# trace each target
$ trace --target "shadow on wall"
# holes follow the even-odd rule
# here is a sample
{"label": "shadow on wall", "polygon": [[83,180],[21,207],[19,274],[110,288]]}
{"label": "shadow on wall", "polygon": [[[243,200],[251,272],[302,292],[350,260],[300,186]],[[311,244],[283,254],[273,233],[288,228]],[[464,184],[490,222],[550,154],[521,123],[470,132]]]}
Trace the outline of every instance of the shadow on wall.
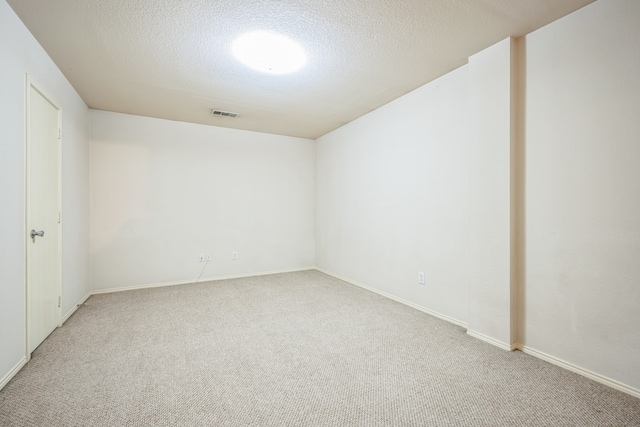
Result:
{"label": "shadow on wall", "polygon": [[514,198],[514,204],[515,214],[512,220],[515,227],[515,239],[513,251],[515,255],[515,291],[512,296],[516,299],[512,306],[515,310],[512,316],[515,322],[515,343],[520,346],[526,342],[524,335],[525,327],[524,327],[526,305],[525,301],[526,251],[526,117],[526,37],[522,37],[516,40],[516,62],[514,83],[516,92],[515,103],[515,118],[516,122],[514,127],[516,134],[514,139],[515,145],[512,156],[514,180],[515,184],[511,191]]}

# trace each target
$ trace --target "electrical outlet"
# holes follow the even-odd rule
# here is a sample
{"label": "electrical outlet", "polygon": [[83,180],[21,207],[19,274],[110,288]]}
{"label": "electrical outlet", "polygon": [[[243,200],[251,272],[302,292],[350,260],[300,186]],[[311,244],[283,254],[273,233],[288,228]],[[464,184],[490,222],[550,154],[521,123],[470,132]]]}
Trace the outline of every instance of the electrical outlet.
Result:
{"label": "electrical outlet", "polygon": [[238,253],[234,251],[233,253],[232,251],[232,260],[237,260],[238,258]]}
{"label": "electrical outlet", "polygon": [[418,275],[418,283],[424,285],[425,283],[425,273],[423,272],[419,272]]}
{"label": "electrical outlet", "polygon": [[211,256],[208,254],[206,254],[206,261],[209,262],[211,261]]}
{"label": "electrical outlet", "polygon": [[205,262],[206,256],[204,253],[201,253],[199,257],[199,262]]}

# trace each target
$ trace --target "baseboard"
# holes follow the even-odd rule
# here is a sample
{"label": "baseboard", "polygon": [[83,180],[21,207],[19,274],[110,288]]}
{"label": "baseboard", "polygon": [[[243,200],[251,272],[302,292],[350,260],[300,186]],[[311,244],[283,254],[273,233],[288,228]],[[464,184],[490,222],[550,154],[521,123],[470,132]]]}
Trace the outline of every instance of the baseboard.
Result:
{"label": "baseboard", "polygon": [[604,376],[585,369],[555,357],[523,345],[516,343],[511,345],[500,341],[475,331],[468,329],[468,324],[458,320],[402,299],[392,295],[347,278],[343,277],[321,268],[315,267],[315,270],[351,284],[383,296],[406,305],[433,316],[463,327],[467,329],[468,335],[486,342],[507,351],[519,350],[525,353],[543,360],[560,367],[568,370],[640,399],[640,390]]}
{"label": "baseboard", "polygon": [[7,383],[24,367],[27,362],[27,360],[26,356],[20,360],[18,364],[7,373],[0,381],[0,390],[2,390]]}
{"label": "baseboard", "polygon": [[517,345],[518,349],[525,353],[538,358],[565,369],[583,376],[612,388],[628,394],[637,398],[640,398],[640,389],[632,387],[607,377],[588,370],[558,358],[545,353],[523,345]]}
{"label": "baseboard", "polygon": [[375,293],[390,299],[408,306],[437,318],[441,319],[466,329],[468,324],[451,317],[421,306],[393,295],[341,276],[320,268],[316,267],[313,269],[338,279],[359,287]]}
{"label": "baseboard", "polygon": [[495,339],[479,332],[467,329],[467,334],[470,336],[488,343],[506,351],[512,351],[518,348],[516,345],[510,345],[501,341]]}
{"label": "baseboard", "polygon": [[[159,283],[135,285],[131,286],[112,288],[95,290],[91,292],[92,295],[99,294],[118,292],[151,288],[192,284],[196,283],[195,280],[180,280],[182,281],[163,282]],[[289,273],[316,269],[312,266],[293,269],[281,270],[233,275],[220,276],[201,278],[197,283],[225,280],[249,277],[270,275],[274,274]]]}
{"label": "baseboard", "polygon": [[[88,293],[76,304],[69,311],[62,319],[59,326],[63,324],[73,315],[80,305],[84,303],[91,295],[115,292],[158,287],[179,285],[195,283],[193,279],[186,281],[180,281],[159,283],[107,289],[95,290]],[[234,275],[222,276],[200,279],[198,283],[210,281],[215,281],[239,278],[276,274],[310,270],[314,270],[316,267],[310,266],[302,268],[282,270]],[[28,361],[28,356],[24,356],[22,360],[9,372],[4,376],[0,382],[0,390],[25,366]]]}
{"label": "baseboard", "polygon": [[80,305],[82,305],[92,294],[93,293],[89,292],[76,304],[69,311],[61,320],[60,325],[61,326],[73,315]]}
{"label": "baseboard", "polygon": [[[198,282],[216,281],[257,276],[286,273],[309,270],[315,270],[408,306],[466,329],[468,335],[481,340],[508,351],[517,349],[525,353],[558,366],[640,399],[640,390],[615,380],[588,370],[545,353],[520,344],[509,345],[485,335],[468,329],[468,324],[446,315],[439,313],[403,299],[317,267],[306,267],[302,268],[236,275],[220,276],[202,279]],[[61,323],[66,322],[77,309],[79,305],[83,304],[91,295],[140,289],[188,284],[194,283],[194,281],[176,281],[116,288],[96,290],[87,294],[64,316]],[[17,374],[28,361],[26,356],[0,380],[0,390]]]}

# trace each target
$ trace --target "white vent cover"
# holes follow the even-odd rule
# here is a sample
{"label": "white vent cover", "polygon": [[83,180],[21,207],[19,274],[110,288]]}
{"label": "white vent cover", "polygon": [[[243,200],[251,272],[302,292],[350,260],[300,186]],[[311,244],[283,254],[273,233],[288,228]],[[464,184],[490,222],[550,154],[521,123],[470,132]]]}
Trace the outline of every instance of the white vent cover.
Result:
{"label": "white vent cover", "polygon": [[239,115],[239,113],[232,112],[213,109],[211,111],[211,115],[224,117],[237,118]]}

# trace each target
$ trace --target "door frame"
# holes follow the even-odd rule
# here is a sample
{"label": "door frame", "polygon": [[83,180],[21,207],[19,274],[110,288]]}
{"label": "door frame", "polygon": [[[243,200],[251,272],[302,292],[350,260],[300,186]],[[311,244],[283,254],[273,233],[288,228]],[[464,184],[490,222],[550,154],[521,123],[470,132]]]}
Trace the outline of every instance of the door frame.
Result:
{"label": "door frame", "polygon": [[31,87],[57,110],[58,128],[60,132],[57,147],[57,168],[58,172],[57,185],[58,191],[57,200],[59,212],[57,260],[58,266],[57,289],[59,300],[57,315],[57,325],[61,327],[62,295],[62,178],[62,111],[58,104],[42,90],[40,85],[34,82],[28,73],[25,76],[25,108],[24,163],[25,177],[24,183],[25,199],[24,235],[25,241],[25,289],[25,355],[28,362],[32,356],[29,347],[29,338],[30,324],[29,313],[30,303],[29,299],[30,281],[29,273],[31,249],[29,233],[30,229],[29,219],[30,205],[29,199],[30,191],[30,152],[31,142],[29,129],[31,122],[30,112],[31,102]]}

